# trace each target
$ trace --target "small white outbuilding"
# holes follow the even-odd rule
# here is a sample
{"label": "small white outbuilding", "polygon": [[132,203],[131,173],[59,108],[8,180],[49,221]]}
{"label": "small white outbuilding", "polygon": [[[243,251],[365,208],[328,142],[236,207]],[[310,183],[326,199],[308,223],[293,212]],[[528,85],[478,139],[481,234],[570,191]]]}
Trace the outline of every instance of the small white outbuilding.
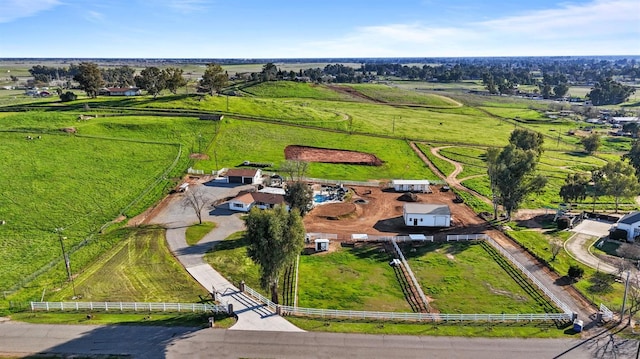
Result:
{"label": "small white outbuilding", "polygon": [[430,204],[408,203],[403,205],[403,218],[406,226],[415,227],[449,227],[451,223],[451,213],[449,208],[447,205],[439,204]]}
{"label": "small white outbuilding", "polygon": [[329,239],[321,238],[317,238],[319,239],[315,239],[314,244],[315,242],[315,250],[316,252],[327,251],[329,250],[329,243],[330,243]]}
{"label": "small white outbuilding", "polygon": [[392,186],[396,192],[414,192],[431,193],[432,191],[430,187],[430,180],[411,180],[397,179],[392,181]]}

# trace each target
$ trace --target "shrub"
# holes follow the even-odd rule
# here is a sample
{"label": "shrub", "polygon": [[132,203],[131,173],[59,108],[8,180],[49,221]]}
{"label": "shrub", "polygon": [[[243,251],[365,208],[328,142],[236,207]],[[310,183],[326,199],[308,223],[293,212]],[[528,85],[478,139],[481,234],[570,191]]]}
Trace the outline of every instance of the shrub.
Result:
{"label": "shrub", "polygon": [[77,95],[74,93],[70,91],[68,91],[65,93],[60,95],[60,98],[62,102],[68,102],[73,101],[77,99]]}
{"label": "shrub", "polygon": [[584,274],[584,269],[579,266],[575,265],[571,265],[568,270],[568,275],[571,279],[575,281],[577,279],[581,278]]}

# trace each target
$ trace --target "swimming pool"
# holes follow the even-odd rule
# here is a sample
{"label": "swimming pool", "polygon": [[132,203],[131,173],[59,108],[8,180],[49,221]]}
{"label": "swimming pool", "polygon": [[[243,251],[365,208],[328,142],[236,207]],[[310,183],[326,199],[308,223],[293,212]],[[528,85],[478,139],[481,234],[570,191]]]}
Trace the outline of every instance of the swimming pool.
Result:
{"label": "swimming pool", "polygon": [[316,203],[322,203],[328,200],[328,196],[320,194],[316,194],[315,196],[314,194],[313,201]]}

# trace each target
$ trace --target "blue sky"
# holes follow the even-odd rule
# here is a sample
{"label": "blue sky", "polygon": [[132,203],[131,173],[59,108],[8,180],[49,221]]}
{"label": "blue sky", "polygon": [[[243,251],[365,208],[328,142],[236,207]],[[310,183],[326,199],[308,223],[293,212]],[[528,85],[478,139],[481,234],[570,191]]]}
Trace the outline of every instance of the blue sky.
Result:
{"label": "blue sky", "polygon": [[0,57],[171,58],[243,58],[382,57],[544,56],[585,55],[640,55],[640,0],[535,1],[451,0],[384,0],[304,0],[296,1],[274,0],[104,0],[0,0]]}

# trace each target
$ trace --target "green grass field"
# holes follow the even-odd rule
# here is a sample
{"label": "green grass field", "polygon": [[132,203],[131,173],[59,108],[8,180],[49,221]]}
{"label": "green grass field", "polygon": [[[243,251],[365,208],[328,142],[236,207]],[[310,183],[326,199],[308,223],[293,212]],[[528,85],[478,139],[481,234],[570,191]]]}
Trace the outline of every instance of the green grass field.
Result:
{"label": "green grass field", "polygon": [[[79,274],[75,281],[75,292],[84,301],[162,302],[175,302],[186,303],[199,301],[199,296],[207,297],[208,292],[201,286],[184,270],[182,266],[172,255],[165,242],[165,230],[161,228],[124,228],[107,234],[116,244],[112,249],[98,258]],[[52,301],[70,301],[74,290],[67,285],[60,291],[54,293],[46,298]]]}
{"label": "green grass field", "polygon": [[387,264],[391,258],[387,253],[381,253],[378,246],[359,246],[355,248],[339,248],[336,252],[301,256],[299,267],[298,303],[299,307],[334,309],[380,311],[411,311],[411,308],[404,296],[400,285],[393,269]]}
{"label": "green grass field", "polygon": [[445,96],[428,93],[423,93],[410,90],[406,90],[399,87],[375,84],[350,84],[348,86],[369,97],[382,102],[397,104],[408,104],[439,108],[454,108],[462,106],[460,103]]}
{"label": "green grass field", "polygon": [[204,222],[201,224],[196,224],[188,227],[186,231],[186,240],[187,244],[191,246],[197,244],[201,240],[212,230],[216,227],[216,224],[212,222]]}
{"label": "green grass field", "polygon": [[545,313],[553,309],[546,300],[536,300],[513,279],[507,273],[487,252],[481,244],[469,243],[455,243],[453,244],[432,244],[416,247],[416,252],[407,251],[408,247],[403,250],[406,254],[409,264],[427,296],[432,298],[431,305],[440,313]]}

